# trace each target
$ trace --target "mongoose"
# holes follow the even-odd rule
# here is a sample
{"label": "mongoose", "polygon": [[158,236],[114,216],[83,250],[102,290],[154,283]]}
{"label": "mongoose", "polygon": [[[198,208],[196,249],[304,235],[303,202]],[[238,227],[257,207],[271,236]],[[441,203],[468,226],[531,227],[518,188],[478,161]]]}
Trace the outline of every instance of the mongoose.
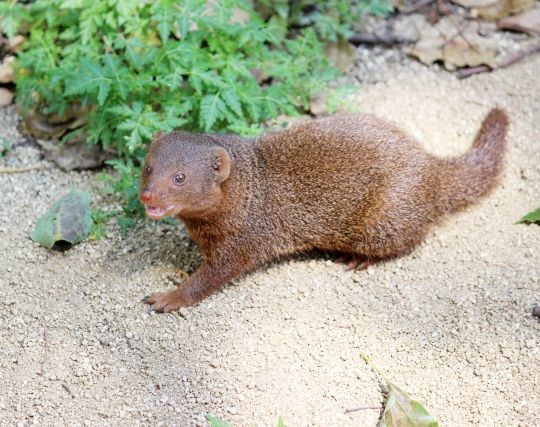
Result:
{"label": "mongoose", "polygon": [[140,196],[149,218],[177,217],[184,222],[190,235],[201,248],[204,259],[201,267],[178,289],[148,296],[145,301],[157,312],[167,312],[196,303],[235,277],[264,263],[282,256],[316,249],[344,254],[352,257],[351,266],[356,266],[401,255],[410,251],[423,240],[431,225],[443,216],[466,206],[490,192],[496,185],[502,169],[508,118],[502,109],[493,109],[484,120],[471,148],[462,156],[444,159],[428,154],[416,141],[392,124],[371,115],[342,114],[301,122],[287,129],[252,139],[231,135],[199,134],[180,131],[155,136],[142,170]]}

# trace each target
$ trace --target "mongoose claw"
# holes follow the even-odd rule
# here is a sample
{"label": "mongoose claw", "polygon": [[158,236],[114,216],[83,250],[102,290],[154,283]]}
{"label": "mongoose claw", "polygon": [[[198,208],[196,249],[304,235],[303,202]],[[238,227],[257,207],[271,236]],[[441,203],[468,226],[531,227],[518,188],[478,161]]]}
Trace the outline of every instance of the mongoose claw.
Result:
{"label": "mongoose claw", "polygon": [[360,256],[355,256],[348,262],[347,266],[347,270],[364,270],[368,268],[371,264],[372,262],[368,259],[364,257]]}
{"label": "mongoose claw", "polygon": [[159,313],[166,313],[174,311],[180,308],[190,304],[181,296],[177,290],[166,292],[162,292],[154,293],[149,296],[145,297],[143,301],[151,306],[152,310]]}
{"label": "mongoose claw", "polygon": [[346,271],[358,270],[364,270],[368,268],[372,263],[372,261],[366,257],[361,255],[352,255],[344,254],[339,257],[337,261],[343,262],[347,264]]}

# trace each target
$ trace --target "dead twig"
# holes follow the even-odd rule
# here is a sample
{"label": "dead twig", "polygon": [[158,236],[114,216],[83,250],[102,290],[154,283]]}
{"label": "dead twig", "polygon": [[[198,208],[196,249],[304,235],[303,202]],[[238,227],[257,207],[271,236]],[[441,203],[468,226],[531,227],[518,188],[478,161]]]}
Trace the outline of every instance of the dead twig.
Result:
{"label": "dead twig", "polygon": [[360,406],[352,408],[349,408],[345,409],[345,413],[355,412],[363,410],[380,409],[381,409],[381,406],[376,406],[372,405],[374,406]]}
{"label": "dead twig", "polygon": [[76,398],[76,396],[73,392],[69,387],[67,384],[63,383],[61,383],[62,386],[68,393],[72,398]]}
{"label": "dead twig", "polygon": [[458,70],[457,75],[460,79],[468,77],[472,75],[481,73],[488,72],[498,69],[507,67],[535,53],[540,52],[540,43],[539,43],[528,48],[509,56],[501,61],[497,62],[495,66],[491,67],[487,65],[481,65],[473,67],[465,68]]}
{"label": "dead twig", "polygon": [[356,46],[360,44],[380,44],[390,46],[398,44],[404,44],[415,43],[417,40],[399,36],[395,34],[391,33],[385,34],[361,33],[357,33],[349,38],[349,42]]}
{"label": "dead twig", "polygon": [[[456,36],[458,35],[463,39],[470,49],[471,49],[477,53],[477,54],[480,53],[477,47],[474,46],[468,39],[465,35],[463,31],[463,27],[456,23],[452,17],[449,17],[449,21],[454,28],[455,28],[457,32]],[[451,39],[446,42],[448,42],[454,38],[455,36],[451,38]]]}
{"label": "dead twig", "polygon": [[416,12],[426,6],[434,2],[436,0],[419,0],[413,4],[404,8],[399,11],[403,14],[411,14]]}
{"label": "dead twig", "polygon": [[22,173],[35,170],[39,170],[43,168],[42,167],[38,165],[32,165],[34,166],[22,167],[0,167],[0,174],[9,174]]}
{"label": "dead twig", "polygon": [[40,368],[39,375],[44,376],[44,367],[48,360],[48,346],[49,348],[48,341],[48,331],[47,327],[43,327],[43,348],[42,359],[40,364]]}

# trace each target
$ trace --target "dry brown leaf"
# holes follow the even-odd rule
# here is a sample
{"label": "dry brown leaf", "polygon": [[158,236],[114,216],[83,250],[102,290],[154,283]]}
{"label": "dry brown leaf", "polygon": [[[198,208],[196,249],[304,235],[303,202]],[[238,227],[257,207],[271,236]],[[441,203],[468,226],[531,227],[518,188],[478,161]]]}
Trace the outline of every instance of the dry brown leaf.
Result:
{"label": "dry brown leaf", "polygon": [[351,68],[354,63],[356,52],[354,46],[344,39],[340,37],[337,42],[330,42],[326,44],[325,49],[325,54],[330,63],[335,67],[344,73],[348,72]]}
{"label": "dry brown leaf", "polygon": [[497,3],[501,1],[502,0],[452,0],[452,2],[466,8],[480,8],[493,6]]}
{"label": "dry brown leaf", "polygon": [[16,52],[22,45],[26,40],[26,37],[25,37],[21,35],[17,35],[10,40],[9,41],[9,48],[11,52]]}
{"label": "dry brown leaf", "polygon": [[[55,114],[47,115],[43,114],[36,108],[21,111],[24,130],[34,136],[45,152],[45,158],[54,162],[61,168],[65,170],[82,169],[91,169],[101,166],[105,160],[112,158],[111,153],[104,151],[100,146],[86,144],[86,134],[79,129],[87,122],[88,108],[78,105],[74,105],[62,115]],[[70,131],[78,132],[77,135],[64,143],[59,143],[60,139]]]}
{"label": "dry brown leaf", "polygon": [[257,68],[253,68],[251,71],[251,73],[256,80],[259,84],[265,81],[270,77],[267,72],[266,73],[263,69]]}
{"label": "dry brown leaf", "polygon": [[0,83],[9,83],[13,82],[14,76],[12,64],[14,60],[14,56],[6,56],[3,61],[0,65]]}
{"label": "dry brown leaf", "polygon": [[462,39],[457,37],[447,43],[443,48],[443,59],[445,66],[448,70],[469,66],[474,66],[484,64],[490,66],[495,66],[495,50],[483,47],[469,39],[469,43]]}
{"label": "dry brown leaf", "polygon": [[448,18],[443,18],[435,26],[431,26],[426,21],[425,25],[419,28],[421,36],[419,40],[409,53],[417,58],[422,62],[429,65],[436,61],[442,61],[446,69],[453,70],[459,67],[484,64],[492,66],[495,64],[496,46],[490,41],[479,36],[477,32],[477,25],[474,23],[469,23],[462,28]]}
{"label": "dry brown leaf", "polygon": [[0,107],[3,107],[11,104],[13,100],[14,96],[13,92],[5,88],[0,87]]}
{"label": "dry brown leaf", "polygon": [[494,20],[527,10],[533,7],[535,3],[535,0],[450,0],[454,3],[467,8],[471,9],[471,14],[475,17],[481,16],[480,17],[490,20]]}
{"label": "dry brown leaf", "polygon": [[510,17],[505,18],[498,22],[497,27],[501,29],[506,29],[523,32],[533,35],[540,35],[540,7],[535,8],[535,9]]}
{"label": "dry brown leaf", "polygon": [[74,106],[66,111],[63,115],[54,114],[50,115],[42,114],[38,108],[34,108],[20,111],[23,119],[23,124],[24,130],[36,138],[47,139],[58,139],[68,132],[82,126],[87,123],[88,109],[84,107]]}
{"label": "dry brown leaf", "polygon": [[433,37],[422,37],[409,52],[412,55],[417,57],[421,62],[425,64],[430,65],[435,62],[443,59],[441,46],[444,44],[444,38],[437,34]]}
{"label": "dry brown leaf", "polygon": [[250,19],[250,14],[245,11],[239,8],[233,8],[232,13],[231,19],[230,23],[245,23],[249,21]]}
{"label": "dry brown leaf", "polygon": [[482,7],[475,8],[479,16],[485,19],[492,20],[498,19],[514,14],[525,11],[532,8],[535,4],[535,0],[498,0],[495,4]]}
{"label": "dry brown leaf", "polygon": [[87,144],[83,141],[79,141],[71,144],[61,144],[57,142],[36,139],[37,142],[45,152],[45,159],[53,161],[62,169],[67,171],[72,170],[93,169],[102,166],[105,161],[114,157],[109,153],[104,151],[100,146]]}
{"label": "dry brown leaf", "polygon": [[327,101],[329,93],[326,91],[322,91],[315,94],[312,98],[310,102],[310,112],[316,116],[322,114],[327,113]]}

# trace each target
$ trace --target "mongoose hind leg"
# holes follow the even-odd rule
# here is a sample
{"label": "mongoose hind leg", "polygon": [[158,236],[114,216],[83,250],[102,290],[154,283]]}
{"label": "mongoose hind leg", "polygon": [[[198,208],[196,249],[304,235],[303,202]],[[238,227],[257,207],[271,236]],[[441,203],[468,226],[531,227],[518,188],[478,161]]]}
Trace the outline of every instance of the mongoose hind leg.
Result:
{"label": "mongoose hind leg", "polygon": [[371,259],[364,255],[358,254],[342,254],[338,259],[338,261],[342,262],[347,264],[347,271],[356,270],[364,270],[374,263],[374,260]]}

